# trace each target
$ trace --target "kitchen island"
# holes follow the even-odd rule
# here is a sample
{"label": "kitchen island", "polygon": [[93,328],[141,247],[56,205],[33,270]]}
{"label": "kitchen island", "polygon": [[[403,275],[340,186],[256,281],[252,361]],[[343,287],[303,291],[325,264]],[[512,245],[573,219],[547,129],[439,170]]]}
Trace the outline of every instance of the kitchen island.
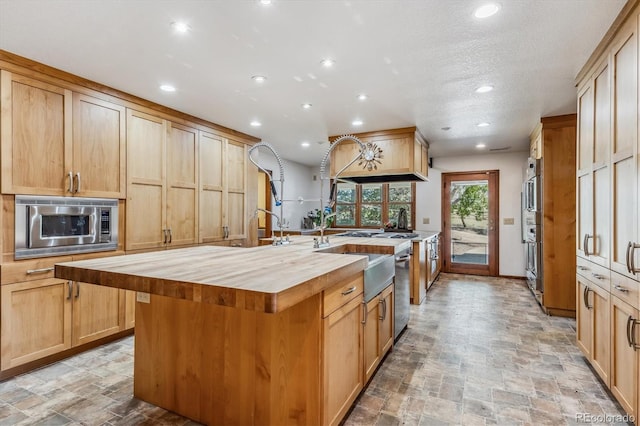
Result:
{"label": "kitchen island", "polygon": [[367,257],[338,254],[348,252],[395,253],[410,241],[333,238],[332,247],[315,252],[312,237],[293,237],[294,244],[274,247],[238,248],[204,246],[56,264],[56,277],[137,291],[134,369],[134,396],[203,423],[210,424],[335,424],[342,419],[365,384],[362,371],[363,271],[367,264]]}

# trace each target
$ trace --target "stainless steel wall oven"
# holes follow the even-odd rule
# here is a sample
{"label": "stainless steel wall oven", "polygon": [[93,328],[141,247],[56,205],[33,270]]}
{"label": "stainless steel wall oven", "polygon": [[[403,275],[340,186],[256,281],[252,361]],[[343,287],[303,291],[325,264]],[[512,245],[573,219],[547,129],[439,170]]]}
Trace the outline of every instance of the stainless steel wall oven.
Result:
{"label": "stainless steel wall oven", "polygon": [[77,197],[50,197],[17,195],[15,199],[15,259],[24,259],[69,254],[116,250],[118,242],[118,199],[83,198]]}

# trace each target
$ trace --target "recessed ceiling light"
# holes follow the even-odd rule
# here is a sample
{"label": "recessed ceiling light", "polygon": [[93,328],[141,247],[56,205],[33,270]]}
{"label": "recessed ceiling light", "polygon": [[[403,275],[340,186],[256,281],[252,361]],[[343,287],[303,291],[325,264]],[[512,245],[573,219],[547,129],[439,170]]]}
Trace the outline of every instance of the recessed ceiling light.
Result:
{"label": "recessed ceiling light", "polygon": [[476,9],[474,13],[474,16],[481,19],[489,17],[497,13],[500,9],[500,5],[496,3],[488,3]]}
{"label": "recessed ceiling light", "polygon": [[251,77],[254,81],[258,83],[262,83],[266,81],[267,77],[266,77],[262,75],[255,75]]}
{"label": "recessed ceiling light", "polygon": [[479,143],[475,145],[476,148],[481,149],[486,147],[487,146],[483,143]]}
{"label": "recessed ceiling light", "polygon": [[260,0],[260,3],[263,5],[271,5],[272,3],[272,1],[270,0]]}
{"label": "recessed ceiling light", "polygon": [[328,68],[332,67],[335,63],[335,60],[328,58],[321,60],[322,67],[323,66],[327,68]]}
{"label": "recessed ceiling light", "polygon": [[477,124],[477,127],[486,127],[490,125],[490,123],[486,122],[482,122]]}
{"label": "recessed ceiling light", "polygon": [[442,127],[441,130],[446,131],[448,131],[452,128],[448,126],[444,126],[446,127]]}
{"label": "recessed ceiling light", "polygon": [[187,33],[190,29],[189,25],[184,22],[178,22],[172,22],[171,25],[176,32],[183,33]]}
{"label": "recessed ceiling light", "polygon": [[174,86],[166,84],[164,84],[160,86],[160,90],[161,90],[165,92],[175,92],[176,90],[176,88]]}
{"label": "recessed ceiling light", "polygon": [[306,148],[310,146],[310,143],[308,142],[302,142],[301,145],[302,147]]}
{"label": "recessed ceiling light", "polygon": [[358,119],[353,121],[352,120],[352,125],[355,126],[361,126],[363,123],[363,121]]}
{"label": "recessed ceiling light", "polygon": [[493,86],[489,85],[479,86],[475,91],[478,93],[486,93],[491,91],[495,88]]}
{"label": "recessed ceiling light", "polygon": [[359,94],[358,96],[358,100],[363,101],[368,99],[368,96],[365,94]]}
{"label": "recessed ceiling light", "polygon": [[261,122],[260,122],[256,120],[250,122],[250,125],[254,127],[259,127],[261,126]]}
{"label": "recessed ceiling light", "polygon": [[312,106],[312,104],[308,103],[304,103],[303,105],[302,103],[302,108],[305,109],[310,109]]}

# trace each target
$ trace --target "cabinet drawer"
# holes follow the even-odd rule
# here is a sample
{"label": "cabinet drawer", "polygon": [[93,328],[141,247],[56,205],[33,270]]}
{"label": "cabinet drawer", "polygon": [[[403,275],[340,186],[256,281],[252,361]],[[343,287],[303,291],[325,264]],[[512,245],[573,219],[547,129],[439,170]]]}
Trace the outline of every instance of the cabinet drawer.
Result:
{"label": "cabinet drawer", "polygon": [[72,261],[72,256],[64,256],[62,257],[53,257],[38,259],[19,261],[4,264],[0,266],[0,284],[5,284],[21,282],[54,277],[54,267],[55,263]]}
{"label": "cabinet drawer", "polygon": [[610,290],[611,294],[626,302],[636,309],[640,309],[640,283],[617,273],[613,272],[611,275],[611,288]]}
{"label": "cabinet drawer", "polygon": [[363,283],[363,274],[359,274],[346,280],[345,280],[324,291],[323,302],[323,317],[327,316],[356,297],[362,295],[364,286]]}
{"label": "cabinet drawer", "polygon": [[610,270],[579,257],[577,259],[577,274],[583,276],[593,283],[608,291],[609,291],[611,278],[611,274]]}

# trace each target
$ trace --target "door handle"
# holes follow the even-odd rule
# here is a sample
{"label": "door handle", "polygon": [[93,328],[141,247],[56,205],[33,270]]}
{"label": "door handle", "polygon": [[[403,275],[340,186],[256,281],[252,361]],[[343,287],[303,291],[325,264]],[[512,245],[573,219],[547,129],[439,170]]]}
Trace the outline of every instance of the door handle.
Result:
{"label": "door handle", "polygon": [[586,234],[584,235],[583,244],[583,248],[584,254],[587,256],[591,256],[589,255],[593,254],[588,251],[588,240],[593,237],[588,234]]}
{"label": "door handle", "polygon": [[69,171],[68,175],[69,183],[68,191],[69,193],[73,193],[74,191],[73,186],[74,180],[72,171]]}
{"label": "door handle", "polygon": [[81,191],[81,177],[79,172],[77,172],[76,175],[76,182],[75,191],[73,192],[77,193]]}

